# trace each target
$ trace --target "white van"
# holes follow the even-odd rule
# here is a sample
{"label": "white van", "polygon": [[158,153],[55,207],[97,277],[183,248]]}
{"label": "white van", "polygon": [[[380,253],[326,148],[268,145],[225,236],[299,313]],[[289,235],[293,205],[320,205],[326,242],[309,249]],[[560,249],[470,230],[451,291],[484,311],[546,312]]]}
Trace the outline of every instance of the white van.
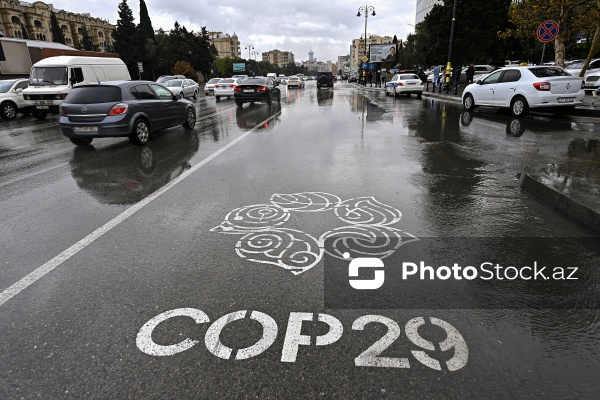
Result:
{"label": "white van", "polygon": [[59,113],[59,107],[73,86],[77,84],[98,83],[104,81],[131,80],[129,72],[124,62],[120,58],[102,57],[70,56],[57,56],[40,60],[32,66],[29,82],[29,87],[23,90],[23,94],[27,110],[39,119],[45,119],[48,113]]}

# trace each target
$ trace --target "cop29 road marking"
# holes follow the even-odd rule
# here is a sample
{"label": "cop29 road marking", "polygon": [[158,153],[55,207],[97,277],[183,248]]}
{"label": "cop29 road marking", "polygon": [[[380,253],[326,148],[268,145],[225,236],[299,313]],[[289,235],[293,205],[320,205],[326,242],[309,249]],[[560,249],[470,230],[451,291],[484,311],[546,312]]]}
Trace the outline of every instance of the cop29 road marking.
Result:
{"label": "cop29 road marking", "polygon": [[178,177],[139,202],[135,204],[96,230],[50,260],[27,275],[0,293],[0,306],[40,279],[70,258],[118,225],[132,215],[144,207],[209,162],[248,136],[255,131],[261,126],[276,117],[278,112],[271,116],[223,147],[213,153],[183,173]]}
{"label": "cop29 road marking", "polygon": [[[318,313],[315,322],[314,313],[304,312],[290,312],[281,353],[280,362],[293,363],[297,361],[301,346],[330,346],[343,336],[344,328],[340,320],[330,314]],[[168,328],[170,319],[180,317],[192,318],[198,324],[209,324],[211,319],[201,310],[193,308],[180,308],[163,312],[147,321],[140,329],[136,337],[136,345],[139,350],[149,356],[160,357],[172,356],[189,350],[201,341],[187,338],[180,342],[168,345],[157,344],[152,338],[153,332],[163,322]],[[411,368],[409,358],[381,357],[380,354],[387,350],[401,335],[401,328],[395,320],[379,315],[365,315],[356,319],[351,326],[352,331],[363,331],[367,324],[382,324],[388,328],[386,334],[355,358],[353,363],[357,367],[397,368],[402,369]],[[452,357],[444,357],[445,368],[450,372],[458,371],[467,364],[469,356],[467,344],[456,328],[449,323],[431,316],[429,322],[445,331],[447,337],[437,345],[443,353],[451,351]],[[237,350],[234,360],[246,360],[257,356],[268,350],[278,337],[278,327],[276,322],[270,315],[257,311],[251,311],[249,318],[260,323],[263,331],[261,338],[251,346]],[[206,349],[216,357],[226,360],[230,360],[235,350],[224,345],[220,340],[221,333],[226,326],[235,321],[243,320],[248,314],[248,310],[241,310],[224,315],[207,327],[204,340]],[[437,347],[419,334],[418,328],[427,323],[424,317],[410,319],[406,324],[404,330],[409,341],[423,350],[410,350],[413,356],[419,363],[438,372],[443,370],[442,363],[424,350],[435,351]],[[317,336],[302,334],[303,326],[310,324],[324,324],[329,326],[328,332]],[[178,334],[171,337],[174,342],[182,339]]]}

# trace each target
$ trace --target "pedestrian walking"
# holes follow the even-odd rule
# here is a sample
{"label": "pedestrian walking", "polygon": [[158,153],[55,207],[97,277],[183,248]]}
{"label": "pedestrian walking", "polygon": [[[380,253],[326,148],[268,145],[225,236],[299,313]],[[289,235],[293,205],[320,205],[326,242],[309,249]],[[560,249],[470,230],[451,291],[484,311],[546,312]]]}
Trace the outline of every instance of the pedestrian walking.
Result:
{"label": "pedestrian walking", "polygon": [[475,83],[473,81],[475,71],[474,67],[475,66],[471,63],[467,69],[466,73],[467,79],[467,84]]}
{"label": "pedestrian walking", "polygon": [[439,65],[436,65],[433,71],[433,76],[432,80],[433,84],[433,90],[431,91],[435,92],[439,77],[441,70]]}
{"label": "pedestrian walking", "polygon": [[427,79],[426,75],[422,67],[419,67],[418,70],[417,75],[422,82],[425,83],[426,83]]}
{"label": "pedestrian walking", "polygon": [[460,65],[456,65],[453,70],[452,74],[452,78],[454,82],[454,95],[458,95],[458,89],[460,82],[461,75],[462,69]]}

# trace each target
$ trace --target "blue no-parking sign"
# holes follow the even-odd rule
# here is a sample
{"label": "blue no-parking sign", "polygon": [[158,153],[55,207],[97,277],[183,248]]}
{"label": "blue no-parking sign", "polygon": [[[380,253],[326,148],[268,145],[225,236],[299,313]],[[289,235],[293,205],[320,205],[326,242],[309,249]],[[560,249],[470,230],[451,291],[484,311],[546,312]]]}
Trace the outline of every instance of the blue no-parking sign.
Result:
{"label": "blue no-parking sign", "polygon": [[362,69],[367,69],[367,63],[363,63],[362,65]]}

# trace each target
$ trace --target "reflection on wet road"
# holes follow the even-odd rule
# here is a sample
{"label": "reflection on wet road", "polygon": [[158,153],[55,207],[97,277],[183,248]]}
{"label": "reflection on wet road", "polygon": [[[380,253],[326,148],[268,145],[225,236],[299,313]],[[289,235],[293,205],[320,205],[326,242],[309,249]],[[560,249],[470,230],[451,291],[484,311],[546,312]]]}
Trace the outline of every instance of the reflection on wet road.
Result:
{"label": "reflection on wet road", "polygon": [[[420,308],[326,308],[324,302],[326,240],[349,234],[393,238],[399,255],[412,244],[406,238],[434,239],[428,249],[441,262],[453,263],[449,257],[478,254],[479,237],[494,241],[495,254],[526,249],[528,242],[543,250],[544,238],[552,238],[555,263],[567,267],[577,260],[587,280],[568,293],[571,300],[591,301],[599,297],[597,238],[518,189],[517,172],[544,174],[564,191],[576,184],[598,185],[597,125],[560,116],[534,116],[520,119],[495,111],[464,112],[459,106],[428,99],[386,97],[382,92],[344,83],[319,91],[310,82],[305,89],[282,89],[281,102],[236,106],[235,102],[202,95],[197,101],[197,126],[191,133],[176,127],[155,135],[145,147],[132,146],[127,139],[94,140],[92,147],[77,148],[61,135],[55,122],[20,118],[4,124],[0,139],[0,229],[2,260],[0,287],[2,291],[172,181],[178,183],[114,226],[0,307],[0,368],[3,372],[0,398],[44,397],[155,398],[166,392],[173,397],[246,397],[435,398],[554,398],[595,398],[600,388],[596,378],[600,369],[600,315],[597,310],[474,309],[475,304],[427,309],[425,300],[448,299],[452,292],[437,288],[426,293]],[[434,241],[449,238],[472,238],[443,251],[451,243]],[[528,292],[526,285],[513,292],[507,285],[506,295]],[[568,251],[561,253],[560,237],[567,237]],[[560,180],[567,171],[578,181]],[[464,295],[486,293],[484,286]],[[502,293],[502,283],[495,284],[495,294]],[[560,290],[550,297],[560,300]]]}

